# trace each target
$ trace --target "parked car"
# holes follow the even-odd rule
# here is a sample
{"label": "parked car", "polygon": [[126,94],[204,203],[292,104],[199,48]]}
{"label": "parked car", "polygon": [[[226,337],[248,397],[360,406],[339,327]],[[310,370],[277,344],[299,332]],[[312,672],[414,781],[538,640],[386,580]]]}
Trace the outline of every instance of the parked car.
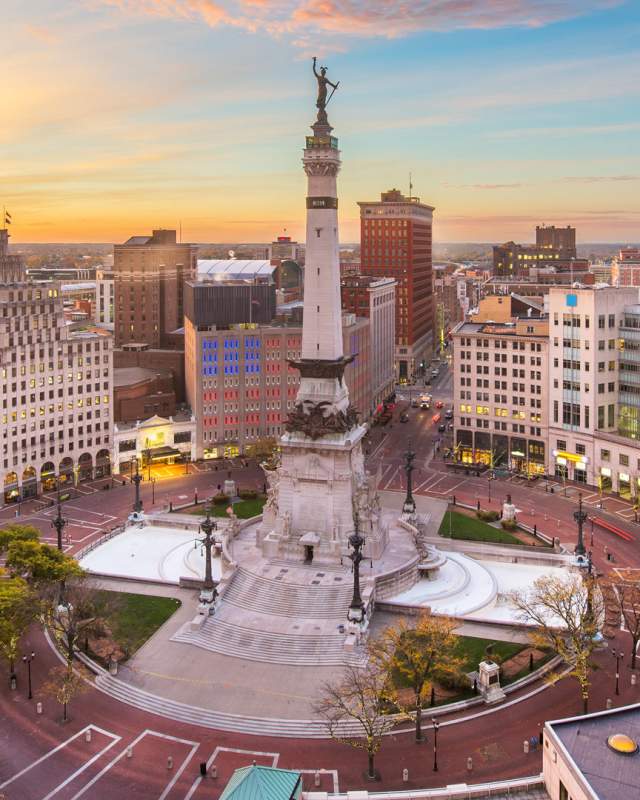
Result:
{"label": "parked car", "polygon": [[438,400],[435,405],[436,408],[439,409],[443,408],[444,404],[442,400]]}
{"label": "parked car", "polygon": [[440,424],[438,427],[438,432],[442,433],[446,432],[446,425],[444,424]]}
{"label": "parked car", "polygon": [[432,422],[435,424],[439,423],[441,419],[441,415],[439,414],[435,414],[432,419]]}
{"label": "parked car", "polygon": [[409,420],[409,416],[406,412],[402,412],[399,418],[400,423],[407,423]]}
{"label": "parked car", "polygon": [[431,372],[432,379],[433,378],[437,378],[439,374],[439,370],[437,369],[433,369]]}
{"label": "parked car", "polygon": [[453,418],[453,410],[451,409],[447,409],[445,413],[445,419],[449,420]]}

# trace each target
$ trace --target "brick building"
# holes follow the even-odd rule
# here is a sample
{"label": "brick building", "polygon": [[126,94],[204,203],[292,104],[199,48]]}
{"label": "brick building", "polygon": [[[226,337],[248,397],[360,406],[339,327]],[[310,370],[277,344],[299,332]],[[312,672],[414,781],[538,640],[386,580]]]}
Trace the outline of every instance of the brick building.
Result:
{"label": "brick building", "polygon": [[154,230],[151,236],[133,236],[123,244],[114,246],[114,263],[113,267],[115,312],[114,330],[117,347],[130,343],[142,343],[154,348],[174,347],[175,342],[171,335],[183,325],[183,289],[184,281],[196,275],[197,246],[190,244],[176,243],[176,230]]}
{"label": "brick building", "polygon": [[611,267],[611,280],[613,285],[621,287],[632,286],[640,286],[640,248],[626,248],[620,250],[617,258],[613,260]]}
{"label": "brick building", "polygon": [[381,201],[359,202],[361,222],[361,274],[377,277],[396,278],[396,379],[402,381],[411,380],[415,375],[423,373],[433,348],[434,314],[432,276],[432,231],[433,207],[422,203],[417,197],[404,197],[400,191],[394,189],[381,194]]}
{"label": "brick building", "polygon": [[165,417],[173,416],[176,411],[176,399],[172,372],[160,372],[156,370],[140,367],[114,368],[113,393],[114,421],[120,423],[146,419],[154,415]]}
{"label": "brick building", "polygon": [[576,247],[576,229],[571,227],[559,228],[552,226],[537,226],[535,244],[520,244],[510,241],[493,247],[493,275],[519,277],[528,275],[533,269],[552,268],[557,272],[588,271],[589,263],[587,259],[578,259]]}

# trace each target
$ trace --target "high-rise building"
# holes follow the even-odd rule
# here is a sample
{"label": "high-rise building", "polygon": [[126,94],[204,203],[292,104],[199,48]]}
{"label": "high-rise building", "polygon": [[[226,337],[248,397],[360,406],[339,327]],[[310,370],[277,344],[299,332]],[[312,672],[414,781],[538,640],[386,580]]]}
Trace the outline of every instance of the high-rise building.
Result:
{"label": "high-rise building", "polygon": [[432,276],[432,223],[434,207],[421,203],[418,197],[406,197],[396,189],[381,193],[381,201],[359,202],[361,222],[361,274],[377,277],[396,278],[396,378],[401,381],[412,380],[414,376],[423,373],[433,348],[434,316]]}
{"label": "high-rise building", "polygon": [[613,260],[611,266],[611,280],[613,285],[621,287],[630,286],[640,286],[640,248],[626,248],[620,250],[618,257]]}
{"label": "high-rise building", "polygon": [[[396,304],[395,297],[396,281],[392,278],[376,278],[369,276],[342,274],[341,283],[342,309],[358,317],[365,317],[369,318],[371,347],[370,375],[371,391],[371,410],[374,411],[393,394],[395,378],[394,363],[395,312]],[[360,406],[359,410],[363,413],[369,410]]]}
{"label": "high-rise building", "polygon": [[576,228],[569,226],[562,228],[542,225],[536,227],[536,246],[542,249],[546,249],[561,252],[561,257],[568,258],[576,258],[577,254],[576,247]]}
{"label": "high-rise building", "polygon": [[519,277],[535,274],[539,271],[552,269],[558,272],[586,272],[589,267],[588,259],[578,259],[576,247],[576,229],[571,227],[559,228],[552,226],[537,226],[536,231],[536,244],[520,244],[510,241],[493,247],[493,275]]}
{"label": "high-rise building", "polygon": [[183,291],[184,281],[196,275],[197,246],[190,244],[176,243],[176,230],[154,230],[151,236],[133,236],[123,244],[114,246],[115,337],[117,347],[130,343],[143,343],[153,348],[164,348],[173,346],[174,340],[172,334],[183,326]]}
{"label": "high-rise building", "polygon": [[4,502],[14,502],[54,488],[57,482],[68,485],[110,474],[110,444],[113,422],[111,396],[112,390],[112,338],[107,332],[75,330],[65,322],[61,293],[57,284],[41,287],[26,282],[0,285],[0,391],[2,403],[0,434],[2,450],[0,457]]}
{"label": "high-rise building", "polygon": [[8,250],[9,238],[9,234],[6,228],[0,229],[0,284],[16,283],[25,280],[25,272],[23,260],[19,255],[10,255]]}

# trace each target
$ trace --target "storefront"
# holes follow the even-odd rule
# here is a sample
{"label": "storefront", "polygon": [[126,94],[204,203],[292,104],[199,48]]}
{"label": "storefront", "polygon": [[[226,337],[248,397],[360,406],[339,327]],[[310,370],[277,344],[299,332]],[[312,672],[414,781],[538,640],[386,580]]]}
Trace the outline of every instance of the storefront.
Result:
{"label": "storefront", "polygon": [[587,484],[589,458],[583,454],[578,454],[554,449],[553,453],[555,468],[554,472],[555,476],[563,480],[571,480],[578,483]]}
{"label": "storefront", "polygon": [[618,492],[621,499],[630,500],[632,499],[631,483],[630,474],[621,472],[618,475]]}
{"label": "storefront", "polygon": [[601,467],[600,471],[600,475],[598,477],[598,487],[601,493],[608,493],[612,491],[612,472],[610,468],[606,467]]}

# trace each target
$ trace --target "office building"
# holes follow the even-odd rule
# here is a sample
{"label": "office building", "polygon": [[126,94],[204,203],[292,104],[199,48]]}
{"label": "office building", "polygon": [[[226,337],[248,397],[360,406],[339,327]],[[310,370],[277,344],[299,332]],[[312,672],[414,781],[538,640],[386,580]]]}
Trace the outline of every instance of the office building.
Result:
{"label": "office building", "polygon": [[[341,298],[343,311],[359,317],[369,318],[371,347],[371,404],[373,411],[390,398],[394,391],[395,376],[394,365],[394,345],[396,301],[395,297],[396,281],[392,278],[374,278],[370,276],[352,275],[341,275]],[[360,408],[361,413],[366,410]]]}
{"label": "office building", "polygon": [[361,273],[372,277],[388,277],[396,279],[396,379],[405,382],[424,372],[433,350],[434,318],[432,272],[432,224],[434,207],[421,203],[418,197],[406,197],[399,191],[394,189],[381,194],[380,202],[359,202],[361,223]]}
{"label": "office building", "polygon": [[39,286],[26,283],[0,285],[0,366],[2,405],[0,433],[2,446],[1,463],[4,502],[14,502],[55,488],[57,482],[64,486],[111,474],[110,455],[112,428],[112,338],[108,333],[95,329],[75,330],[65,322],[61,293],[58,285]]}
{"label": "office building", "polygon": [[576,230],[571,227],[561,228],[538,226],[536,230],[536,244],[519,244],[512,241],[493,247],[493,273],[498,276],[519,277],[534,274],[541,269],[552,269],[557,272],[588,272],[589,264],[588,259],[578,259],[576,248]]}
{"label": "office building", "polygon": [[190,411],[179,411],[170,416],[155,415],[131,422],[119,422],[114,425],[112,461],[115,472],[130,476],[136,471],[136,461],[145,479],[153,478],[153,466],[164,464],[185,463],[188,470],[188,463],[196,459],[196,420]]}
{"label": "office building", "polygon": [[146,344],[152,348],[176,347],[175,332],[183,327],[183,288],[185,280],[196,277],[197,246],[190,244],[176,243],[176,230],[154,230],[151,236],[133,236],[123,244],[114,247],[115,342],[118,347],[130,343]]}
{"label": "office building", "polygon": [[613,285],[621,287],[632,286],[640,286],[640,248],[626,248],[620,250],[617,258],[614,259],[611,265],[611,281]]}
{"label": "office building", "polygon": [[0,229],[0,284],[16,283],[25,280],[25,272],[23,260],[19,255],[15,255],[9,254],[9,234],[6,228]]}

